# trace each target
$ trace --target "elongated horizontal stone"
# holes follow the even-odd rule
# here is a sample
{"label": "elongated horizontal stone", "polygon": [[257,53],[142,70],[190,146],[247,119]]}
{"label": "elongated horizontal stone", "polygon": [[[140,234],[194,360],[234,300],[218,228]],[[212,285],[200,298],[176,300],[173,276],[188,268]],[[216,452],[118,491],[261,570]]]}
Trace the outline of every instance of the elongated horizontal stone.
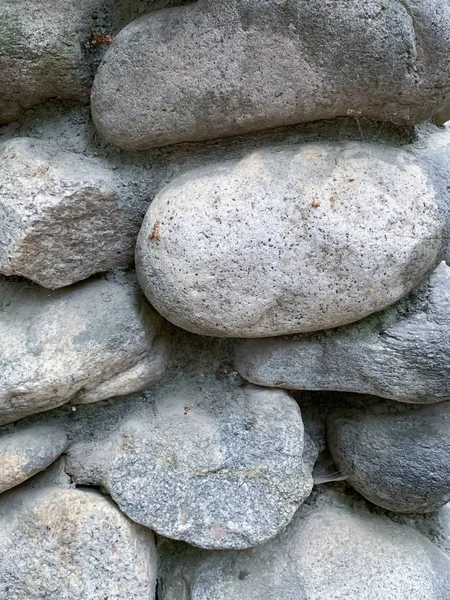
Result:
{"label": "elongated horizontal stone", "polygon": [[427,281],[413,294],[385,311],[351,325],[335,330],[286,338],[244,341],[235,347],[235,367],[245,379],[260,385],[302,390],[336,390],[371,394],[403,402],[428,404],[450,400],[450,381],[448,376],[450,360],[450,268],[443,262]]}
{"label": "elongated horizontal stone", "polygon": [[[446,253],[449,209],[448,194],[440,168],[429,162],[428,150],[405,149],[374,143],[352,142],[320,142],[277,148],[264,148],[240,159],[203,167],[182,175],[161,191],[150,206],[139,234],[136,251],[136,270],[145,294],[160,313],[176,325],[198,334],[231,337],[264,337],[332,328],[353,322],[385,308],[415,288],[437,265]],[[447,164],[449,145],[436,134],[442,144],[435,165]]]}
{"label": "elongated horizontal stone", "polygon": [[450,87],[450,7],[445,0],[393,0],[388,2],[351,0],[344,3],[329,3],[319,0],[203,0],[184,7],[153,13],[128,25],[116,37],[96,75],[92,95],[92,111],[97,128],[110,142],[129,150],[139,150],[181,142],[211,139],[304,122],[350,115],[403,125],[417,123],[437,115],[440,124],[450,117],[448,98]]}

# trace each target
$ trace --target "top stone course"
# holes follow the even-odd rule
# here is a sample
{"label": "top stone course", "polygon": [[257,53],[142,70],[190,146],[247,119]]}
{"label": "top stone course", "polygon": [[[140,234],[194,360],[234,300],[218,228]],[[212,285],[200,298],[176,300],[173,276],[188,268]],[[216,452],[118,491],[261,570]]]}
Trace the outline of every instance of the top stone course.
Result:
{"label": "top stone course", "polygon": [[444,0],[353,0],[337,3],[324,0],[200,0],[192,4],[151,13],[126,26],[113,41],[96,75],[92,92],[92,112],[97,128],[110,142],[127,150],[141,150],[183,142],[213,139],[299,123],[351,115],[399,125],[414,124],[433,118],[438,125],[450,119],[450,4]]}

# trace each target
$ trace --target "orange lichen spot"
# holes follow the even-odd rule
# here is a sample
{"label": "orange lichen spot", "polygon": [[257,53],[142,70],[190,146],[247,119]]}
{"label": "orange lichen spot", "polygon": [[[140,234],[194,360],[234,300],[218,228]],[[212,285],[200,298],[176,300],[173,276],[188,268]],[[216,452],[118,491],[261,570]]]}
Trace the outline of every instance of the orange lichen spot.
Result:
{"label": "orange lichen spot", "polygon": [[153,226],[152,231],[148,236],[148,240],[151,241],[159,241],[160,239],[160,226],[159,222],[155,222]]}
{"label": "orange lichen spot", "polygon": [[111,34],[104,34],[97,32],[90,34],[85,44],[86,47],[108,46],[112,43],[113,35]]}

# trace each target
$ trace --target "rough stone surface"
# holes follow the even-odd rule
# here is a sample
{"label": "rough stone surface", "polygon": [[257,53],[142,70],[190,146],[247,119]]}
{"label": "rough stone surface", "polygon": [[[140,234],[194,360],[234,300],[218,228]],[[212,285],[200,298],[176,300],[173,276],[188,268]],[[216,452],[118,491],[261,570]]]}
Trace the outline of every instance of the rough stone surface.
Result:
{"label": "rough stone surface", "polygon": [[163,377],[166,355],[161,339],[155,342],[163,320],[150,309],[138,290],[132,274],[119,274],[102,279],[96,279],[61,290],[51,292],[22,281],[0,281],[0,424],[14,421],[28,415],[59,406],[69,401],[75,403],[92,402],[144,389]]}
{"label": "rough stone surface", "polygon": [[132,263],[135,244],[145,207],[129,198],[134,190],[128,189],[127,182],[119,179],[105,161],[86,157],[80,154],[62,151],[59,144],[20,137],[0,146],[0,272],[6,275],[22,275],[50,289],[69,285],[93,274]]}
{"label": "rough stone surface", "polygon": [[0,493],[5,491],[19,484],[45,469],[58,458],[68,445],[67,435],[61,428],[45,426],[35,426],[19,430],[11,434],[0,436]]}
{"label": "rough stone surface", "polygon": [[201,374],[191,378],[184,373],[182,377],[174,377],[157,388],[144,406],[132,408],[109,435],[72,446],[69,451],[67,469],[76,483],[102,485],[129,517],[167,537],[187,541],[194,545],[207,548],[242,548],[256,545],[272,537],[288,523],[301,502],[308,496],[312,488],[310,449],[304,462],[305,445],[302,420],[298,405],[284,391],[270,390],[249,386],[241,387],[235,383]]}
{"label": "rough stone surface", "polygon": [[45,484],[43,479],[31,486],[24,486],[0,496],[0,600],[148,600],[154,597],[156,572],[156,553],[153,533],[129,521],[110,500],[96,491],[76,489],[70,486],[68,477],[61,476],[59,481]]}
{"label": "rough stone surface", "polygon": [[148,298],[158,311],[174,324],[199,334],[235,337],[264,337],[330,328],[356,321],[393,303],[417,286],[445,255],[448,229],[448,199],[439,186],[428,162],[415,151],[364,142],[312,143],[286,147],[261,149],[242,158],[200,168],[179,177],[160,192],[150,206],[139,235],[136,251],[136,268],[140,282]]}
{"label": "rough stone surface", "polygon": [[387,402],[372,402],[370,398],[365,407],[363,399],[359,407],[337,409],[329,414],[327,420],[327,435],[330,451],[337,465],[347,476],[348,483],[370,501],[388,510],[405,513],[431,512],[450,501],[450,405],[446,403],[424,407],[409,407]]}
{"label": "rough stone surface", "polygon": [[76,2],[69,0],[43,0],[38,3],[30,2],[26,0],[2,0],[2,18],[0,24],[0,85],[2,92],[0,103],[0,123],[6,123],[15,119],[28,107],[39,104],[52,97],[65,98],[87,102],[89,98],[90,88],[93,74],[86,58],[84,44],[88,40],[89,32],[94,28],[93,11],[101,5],[100,0],[80,0]]}
{"label": "rough stone surface", "polygon": [[109,49],[96,75],[92,96],[93,117],[100,132],[111,142],[128,150],[139,150],[181,142],[217,138],[303,122],[351,115],[400,124],[421,122],[437,115],[438,124],[449,119],[448,95],[450,90],[450,8],[444,0],[349,1],[338,5],[316,0],[203,0],[184,7],[154,13],[131,23],[120,32]]}
{"label": "rough stone surface", "polygon": [[386,517],[373,514],[363,507],[353,506],[343,494],[334,494],[330,492],[320,498],[315,506],[310,500],[301,507],[286,530],[266,544],[250,550],[223,552],[199,550],[180,543],[162,540],[159,546],[160,556],[159,592],[161,600],[274,600],[447,600],[450,596],[450,559],[423,536],[410,527],[396,524]]}
{"label": "rough stone surface", "polygon": [[[42,103],[50,98],[67,99],[88,103],[95,71],[107,47],[107,38],[101,37],[113,35],[130,21],[154,9],[181,4],[184,0],[76,0],[41,0],[37,3],[26,0],[2,0],[2,17],[0,23],[0,87],[2,91],[0,102],[0,124],[14,121],[28,108]],[[100,42],[92,44],[91,36],[96,36]]]}
{"label": "rough stone surface", "polygon": [[443,262],[427,281],[410,296],[383,312],[369,317],[358,323],[330,331],[275,339],[243,341],[236,346],[235,367],[243,377],[255,384],[292,389],[319,390],[337,390],[371,394],[408,403],[433,403],[450,400],[450,381],[448,374],[450,359],[450,268]]}

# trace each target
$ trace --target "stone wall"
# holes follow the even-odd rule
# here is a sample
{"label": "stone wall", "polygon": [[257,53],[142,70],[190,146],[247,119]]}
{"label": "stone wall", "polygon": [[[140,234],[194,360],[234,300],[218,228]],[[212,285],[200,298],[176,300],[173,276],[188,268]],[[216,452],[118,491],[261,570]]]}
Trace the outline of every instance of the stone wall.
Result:
{"label": "stone wall", "polygon": [[450,128],[450,6],[446,0],[35,0],[2,0],[0,23],[0,494],[0,600],[450,600],[450,296]]}

